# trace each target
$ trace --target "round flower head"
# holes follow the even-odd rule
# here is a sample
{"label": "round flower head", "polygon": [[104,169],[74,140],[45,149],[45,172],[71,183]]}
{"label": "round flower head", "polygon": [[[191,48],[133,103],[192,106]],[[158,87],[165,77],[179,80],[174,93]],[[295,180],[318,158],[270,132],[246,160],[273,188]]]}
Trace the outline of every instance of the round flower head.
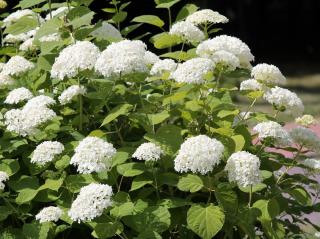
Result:
{"label": "round flower head", "polygon": [[37,219],[40,223],[51,222],[57,222],[61,216],[62,216],[63,212],[60,208],[52,206],[50,206],[42,209],[36,216],[36,221]]}
{"label": "round flower head", "polygon": [[129,40],[124,40],[116,43],[113,43],[106,48],[101,54],[96,63],[95,67],[96,71],[106,77],[124,75],[137,72],[147,72],[148,68],[145,59],[146,49],[146,45],[142,41],[136,40],[131,41]]}
{"label": "round flower head", "polygon": [[68,13],[68,7],[64,6],[62,7],[60,7],[50,13],[47,14],[45,18],[46,21],[50,20],[51,18],[60,17],[62,18],[64,16]]}
{"label": "round flower head", "polygon": [[98,48],[92,43],[88,41],[79,41],[74,44],[67,47],[62,50],[57,58],[56,58],[51,70],[51,77],[61,79],[62,81],[65,77],[69,78],[77,76],[79,72],[87,70],[92,70],[99,56],[100,52]]}
{"label": "round flower head", "polygon": [[176,70],[177,66],[177,64],[174,60],[170,59],[163,59],[165,60],[160,60],[154,64],[152,68],[151,69],[150,74],[153,76],[160,76],[167,72],[170,73]]}
{"label": "round flower head", "polygon": [[247,79],[249,80],[242,81],[240,85],[240,91],[250,90],[251,91],[259,91],[263,90],[263,85],[254,79]]}
{"label": "round flower head", "polygon": [[37,48],[33,43],[34,38],[33,40],[33,38],[29,38],[20,45],[19,48],[20,51],[31,51],[36,49]]}
{"label": "round flower head", "polygon": [[31,163],[34,163],[40,165],[44,165],[49,162],[53,161],[54,157],[62,153],[64,149],[64,146],[60,143],[56,141],[44,141],[36,147],[31,158]]}
{"label": "round flower head", "polygon": [[5,88],[9,86],[14,84],[15,82],[13,78],[8,75],[6,75],[1,72],[0,75],[0,88]]}
{"label": "round flower head", "polygon": [[81,222],[82,221],[90,221],[95,218],[102,215],[104,209],[112,205],[111,197],[113,193],[112,189],[109,185],[103,184],[92,183],[88,185],[83,187],[82,187],[79,194],[72,204],[68,214],[73,221]]}
{"label": "round flower head", "polygon": [[299,117],[295,119],[295,122],[300,125],[306,127],[308,127],[312,125],[317,123],[317,122],[313,116],[311,115],[304,115],[301,117]]}
{"label": "round flower head", "polygon": [[301,163],[307,167],[314,170],[320,170],[320,160],[318,159],[310,158],[306,158],[308,159],[303,160]]}
{"label": "round flower head", "polygon": [[159,61],[160,59],[157,55],[149,51],[146,51],[144,56],[145,64],[148,65],[152,65]]}
{"label": "round flower head", "polygon": [[25,9],[21,10],[18,10],[14,12],[9,15],[3,20],[4,24],[6,27],[16,22],[21,18],[26,16],[33,17],[37,15],[36,13],[29,9]]}
{"label": "round flower head", "polygon": [[24,58],[25,57],[19,56],[14,56],[10,58],[10,59],[5,65],[3,68],[2,73],[6,75],[14,76],[18,76],[34,68],[34,64]]}
{"label": "round flower head", "polygon": [[211,58],[212,56],[215,52],[223,50],[233,54],[234,55],[239,59],[240,65],[244,67],[248,67],[250,66],[250,62],[254,60],[254,57],[251,52],[248,46],[243,42],[239,39],[235,37],[225,35],[221,35],[208,40],[204,41],[198,45],[196,52],[200,57]]}
{"label": "round flower head", "polygon": [[274,139],[276,144],[284,145],[285,146],[289,146],[292,142],[292,141],[289,134],[281,125],[276,122],[272,121],[266,121],[268,122],[263,122],[256,125],[253,129],[253,131],[257,132],[259,140],[264,140],[269,138]]}
{"label": "round flower head", "polygon": [[31,92],[27,89],[23,87],[15,89],[11,91],[10,91],[5,100],[4,103],[9,104],[16,104],[21,102],[27,100],[31,99],[33,96]]}
{"label": "round flower head", "polygon": [[285,108],[284,112],[294,116],[301,116],[304,110],[304,106],[300,98],[294,93],[286,89],[276,86],[276,87],[270,89],[270,90],[266,91],[264,95],[264,99],[271,104],[274,105],[279,108]]}
{"label": "round flower head", "polygon": [[258,81],[265,84],[278,85],[282,85],[286,83],[286,79],[282,74],[280,70],[276,66],[263,63],[264,64],[259,64],[253,67],[251,72],[251,76]]}
{"label": "round flower head", "polygon": [[83,86],[76,85],[72,85],[62,92],[62,93],[58,98],[61,104],[64,105],[72,101],[72,99],[76,96],[80,95],[84,95],[86,92],[86,88]]}
{"label": "round flower head", "polygon": [[219,13],[210,9],[203,9],[205,10],[201,10],[197,11],[190,15],[186,18],[186,22],[190,22],[196,25],[211,24],[223,23],[227,23],[229,21],[228,18],[227,18]]}
{"label": "round flower head", "polygon": [[187,42],[200,42],[205,39],[205,36],[203,32],[197,27],[193,24],[189,22],[183,21],[181,21],[176,23],[170,28],[169,34],[178,36],[179,37],[184,41]]}
{"label": "round flower head", "polygon": [[143,143],[138,147],[132,156],[133,157],[138,159],[139,160],[152,161],[156,161],[160,159],[162,152],[161,148],[153,143]]}
{"label": "round flower head", "polygon": [[260,161],[258,157],[257,156],[250,153],[244,151],[240,151],[240,152],[233,153],[229,158],[226,165],[225,169],[228,173],[228,177],[230,182],[235,182],[238,186],[242,187],[253,186],[261,182],[260,169],[259,171],[260,165]]}
{"label": "round flower head", "polygon": [[77,170],[79,173],[88,174],[94,172],[99,172],[103,170],[109,170],[111,166],[112,162],[112,157],[116,154],[116,150],[113,145],[97,137],[91,137],[89,136],[82,140],[76,148],[75,153],[71,159],[70,164],[77,166]]}
{"label": "round flower head", "polygon": [[8,174],[6,172],[2,171],[0,171],[0,190],[2,190],[6,187],[5,186],[4,182],[8,180],[9,178]]}
{"label": "round flower head", "polygon": [[39,38],[39,40],[41,43],[46,42],[53,42],[61,40],[60,34],[56,33],[53,33],[45,36],[41,36],[43,37]]}
{"label": "round flower head", "polygon": [[41,106],[45,107],[53,105],[57,102],[56,101],[50,97],[45,95],[41,95],[34,97],[29,100],[24,107],[26,109],[30,107],[32,108],[37,107],[41,107]]}
{"label": "round flower head", "polygon": [[29,35],[25,33],[21,33],[21,34],[14,35],[10,34],[8,34],[4,37],[3,42],[6,43],[16,43],[14,44],[26,41],[31,38],[30,37]]}
{"label": "round flower head", "polygon": [[315,152],[320,153],[320,138],[311,130],[307,128],[303,127],[299,127],[295,128],[290,131],[290,135],[294,142],[296,144],[301,147],[304,147]]}
{"label": "round flower head", "polygon": [[193,58],[183,63],[178,65],[177,69],[171,74],[171,78],[180,83],[199,84],[201,84],[205,82],[205,77],[209,72],[213,71],[215,66],[214,62],[208,59],[202,58]]}
{"label": "round flower head", "polygon": [[229,71],[232,71],[241,66],[238,58],[233,54],[224,50],[219,50],[221,51],[218,51],[213,54],[210,59],[215,63],[217,67],[220,66]]}
{"label": "round flower head", "polygon": [[204,135],[199,135],[199,136],[188,138],[181,146],[177,156],[174,161],[175,166],[174,167],[176,171],[181,172],[186,172],[190,171],[194,173],[206,174],[212,171],[214,167],[220,163],[221,158],[223,154],[224,148],[223,144],[217,140],[213,138],[209,138],[208,136]]}
{"label": "round flower head", "polygon": [[7,2],[3,0],[0,0],[0,9],[3,9],[7,7]]}

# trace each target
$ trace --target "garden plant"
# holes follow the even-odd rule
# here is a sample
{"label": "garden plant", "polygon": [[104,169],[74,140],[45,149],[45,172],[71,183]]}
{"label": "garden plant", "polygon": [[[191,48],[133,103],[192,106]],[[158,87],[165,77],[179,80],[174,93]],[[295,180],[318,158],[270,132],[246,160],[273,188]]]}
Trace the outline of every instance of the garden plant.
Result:
{"label": "garden plant", "polygon": [[[1,30],[0,69],[0,238],[41,238],[138,238],[142,239],[163,238],[317,238],[320,228],[306,216],[320,210],[318,200],[319,184],[314,177],[320,168],[320,163],[316,158],[320,150],[320,140],[310,127],[316,120],[310,115],[304,115],[304,105],[296,94],[285,88],[286,79],[277,67],[269,63],[255,63],[253,54],[247,44],[236,37],[225,35],[222,28],[230,19],[210,9],[199,9],[195,4],[187,3],[180,9],[175,8],[184,1],[174,0],[155,0],[155,7],[159,15],[140,15],[128,20],[127,7],[140,1],[111,0],[98,16],[90,7],[94,0],[71,0],[57,2],[49,0],[21,0],[18,5],[2,14]],[[260,112],[256,107],[257,100],[269,103],[273,112]],[[297,122],[297,127],[287,131],[284,120]],[[154,27],[153,34],[143,32],[145,26]],[[247,107],[240,103],[239,99],[248,101]],[[0,1],[0,7],[5,7],[6,2]]]}

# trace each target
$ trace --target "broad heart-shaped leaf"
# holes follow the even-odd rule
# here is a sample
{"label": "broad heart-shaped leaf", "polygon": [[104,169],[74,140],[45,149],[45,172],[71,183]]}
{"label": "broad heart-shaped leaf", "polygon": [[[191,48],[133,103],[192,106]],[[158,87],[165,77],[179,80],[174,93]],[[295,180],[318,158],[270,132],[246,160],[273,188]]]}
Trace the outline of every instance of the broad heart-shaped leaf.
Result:
{"label": "broad heart-shaped leaf", "polygon": [[225,216],[221,208],[212,204],[207,205],[209,206],[194,205],[188,210],[187,217],[187,223],[190,229],[202,238],[205,239],[210,239],[213,237],[220,231],[224,224],[225,218]]}
{"label": "broad heart-shaped leaf", "polygon": [[236,192],[233,191],[231,185],[228,183],[220,183],[215,189],[215,196],[217,199],[217,200],[227,214],[236,215],[238,210],[238,200]]}
{"label": "broad heart-shaped leaf", "polygon": [[141,175],[137,177],[135,177],[132,181],[131,187],[130,191],[133,191],[138,189],[148,184],[152,184],[153,182],[153,181],[152,177],[148,177],[145,175]]}
{"label": "broad heart-shaped leaf", "polygon": [[89,175],[80,175],[76,174],[78,175],[70,175],[66,177],[65,182],[66,186],[70,192],[71,192],[75,193],[80,191],[80,188],[89,184],[96,181],[93,177],[94,176],[87,174]]}
{"label": "broad heart-shaped leaf", "polygon": [[88,8],[83,6],[79,6],[72,9],[70,11],[67,15],[67,18],[70,20],[69,25],[72,25],[74,29],[75,28],[78,28],[82,26],[86,26],[91,24],[91,20],[92,20],[95,13],[93,12]]}
{"label": "broad heart-shaped leaf", "polygon": [[133,163],[128,163],[120,165],[117,166],[117,169],[118,173],[126,177],[131,177],[139,175],[143,173],[144,173],[145,169],[145,165],[143,163],[139,163],[131,162]]}
{"label": "broad heart-shaped leaf", "polygon": [[116,235],[116,234],[120,234],[123,230],[123,226],[121,222],[108,222],[106,223],[99,223],[94,226],[94,231],[92,232],[92,236],[94,236],[96,238],[110,238]]}
{"label": "broad heart-shaped leaf", "polygon": [[37,5],[41,3],[46,2],[46,0],[24,0],[20,1],[20,2],[18,6],[19,6],[23,9],[32,7],[33,6]]}
{"label": "broad heart-shaped leaf", "polygon": [[253,204],[253,207],[259,209],[261,213],[259,217],[258,218],[261,222],[266,221],[270,221],[274,218],[279,215],[280,211],[279,205],[276,199],[274,197],[273,199],[267,200],[262,199],[257,201]]}
{"label": "broad heart-shaped leaf", "polygon": [[14,174],[19,171],[20,167],[18,161],[19,160],[9,159],[1,159],[0,162],[0,171],[4,171],[5,172],[10,176]]}
{"label": "broad heart-shaped leaf", "polygon": [[169,9],[170,8],[177,3],[181,1],[182,0],[172,0],[172,1],[165,3],[161,3],[156,6],[156,8],[165,8]]}
{"label": "broad heart-shaped leaf", "polygon": [[312,201],[310,196],[308,192],[304,189],[301,187],[294,187],[296,188],[286,190],[299,204],[304,205],[310,206],[312,205]]}
{"label": "broad heart-shaped leaf", "polygon": [[112,109],[103,121],[104,122],[100,125],[102,126],[107,124],[114,120],[121,115],[125,115],[134,107],[130,104],[121,104],[123,105],[119,105]]}
{"label": "broad heart-shaped leaf", "polygon": [[204,185],[202,179],[196,175],[188,174],[188,175],[181,177],[179,181],[177,186],[179,190],[194,193],[192,192],[196,192],[202,189]]}
{"label": "broad heart-shaped leaf", "polygon": [[178,13],[177,16],[176,21],[179,21],[185,19],[185,18],[198,10],[198,7],[194,4],[187,4],[185,5],[184,5]]}
{"label": "broad heart-shaped leaf", "polygon": [[164,22],[157,16],[153,15],[142,15],[137,17],[136,16],[133,20],[132,18],[132,22],[143,23],[145,23],[153,25],[160,27],[164,26]]}
{"label": "broad heart-shaped leaf", "polygon": [[142,233],[147,230],[151,230],[160,233],[165,231],[169,228],[171,221],[170,217],[171,217],[169,210],[165,207],[161,206],[151,206],[147,208],[143,211],[143,212],[133,216],[129,216],[125,217],[122,219],[127,226],[133,229],[138,232]]}
{"label": "broad heart-shaped leaf", "polygon": [[35,222],[34,223],[30,223],[26,224],[23,225],[23,233],[26,239],[33,239],[35,238],[40,239],[44,239],[48,238],[48,234],[50,230],[52,224],[48,223],[44,223],[42,224]]}
{"label": "broad heart-shaped leaf", "polygon": [[110,215],[117,218],[121,218],[125,216],[133,215],[134,205],[132,202],[125,202],[127,203],[122,203],[119,205],[113,206],[113,207],[110,211]]}
{"label": "broad heart-shaped leaf", "polygon": [[34,38],[36,39],[34,40],[39,40],[41,37],[46,36],[51,34],[59,32],[58,31],[60,26],[61,27],[63,23],[64,22],[60,19],[58,18],[54,18],[48,21],[47,21],[41,25]]}
{"label": "broad heart-shaped leaf", "polygon": [[26,188],[28,189],[21,190],[16,199],[16,203],[18,204],[22,204],[30,202],[37,194],[38,192],[39,191],[34,189],[30,189]]}
{"label": "broad heart-shaped leaf", "polygon": [[161,33],[156,35],[155,35],[150,39],[153,44],[154,44],[155,48],[159,49],[163,49],[171,47],[176,45],[180,43],[181,43],[181,39],[179,37],[175,35],[171,35],[168,33]]}
{"label": "broad heart-shaped leaf", "polygon": [[26,33],[31,30],[35,29],[38,25],[38,22],[36,18],[35,17],[25,16],[21,18],[18,21],[13,24],[9,26],[5,29],[4,33],[8,34],[17,35],[22,33]]}

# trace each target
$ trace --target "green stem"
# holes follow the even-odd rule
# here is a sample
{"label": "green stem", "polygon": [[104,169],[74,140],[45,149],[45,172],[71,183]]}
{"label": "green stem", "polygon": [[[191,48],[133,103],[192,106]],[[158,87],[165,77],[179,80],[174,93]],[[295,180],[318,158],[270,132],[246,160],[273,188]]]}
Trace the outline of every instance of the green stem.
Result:
{"label": "green stem", "polygon": [[[81,93],[79,96],[78,94],[79,106],[79,130],[82,131],[83,129],[83,97]],[[78,78],[78,83],[79,87],[81,87],[80,78]]]}
{"label": "green stem", "polygon": [[50,0],[48,0],[48,4],[49,8],[50,19],[52,19],[52,5],[51,7],[52,3],[51,5],[52,1]]}
{"label": "green stem", "polygon": [[249,198],[248,207],[251,208],[252,198],[252,193],[253,189],[252,191],[253,187],[254,186],[250,185]]}
{"label": "green stem", "polygon": [[181,60],[181,56],[183,52],[185,44],[185,41],[183,41],[182,45],[179,56],[178,61],[180,64]]}
{"label": "green stem", "polygon": [[207,23],[205,23],[204,30],[205,36],[207,40],[209,37],[208,32],[208,28]]}
{"label": "green stem", "polygon": [[218,90],[220,83],[221,76],[221,72],[219,72],[219,73],[216,80],[216,85],[215,89]]}
{"label": "green stem", "polygon": [[160,195],[158,189],[158,185],[156,175],[156,173],[155,168],[153,163],[152,168],[152,169],[154,180],[155,186],[157,198],[160,200]]}

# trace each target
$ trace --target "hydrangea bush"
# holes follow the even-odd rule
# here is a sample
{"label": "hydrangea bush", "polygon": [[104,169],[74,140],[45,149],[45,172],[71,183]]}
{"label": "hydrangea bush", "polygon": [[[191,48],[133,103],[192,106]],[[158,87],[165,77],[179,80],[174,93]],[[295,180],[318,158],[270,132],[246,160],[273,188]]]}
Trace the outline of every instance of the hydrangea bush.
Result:
{"label": "hydrangea bush", "polygon": [[[304,106],[299,97],[284,87],[286,79],[276,66],[264,63],[255,65],[253,54],[247,44],[236,37],[220,34],[220,25],[229,21],[225,16],[209,9],[200,10],[195,4],[186,4],[175,17],[171,12],[178,0],[155,0],[156,8],[168,14],[168,23],[154,15],[144,15],[126,20],[128,1],[112,0],[109,8],[101,9],[109,15],[107,19],[97,19],[90,7],[92,0],[81,0],[58,3],[42,0],[21,0],[15,11],[3,15],[0,75],[1,118],[0,163],[0,238],[144,238],[296,238],[318,236],[307,234],[320,228],[305,216],[313,212],[320,212],[320,205],[317,199],[320,187],[314,177],[320,169],[320,161],[316,159],[320,150],[320,140],[309,127],[317,121],[310,115],[304,115]],[[142,30],[145,24],[152,25],[158,33],[150,37],[148,33],[137,35],[136,29]],[[260,112],[255,106],[257,101],[269,102],[273,113]],[[289,132],[284,126],[283,117],[300,125]],[[238,102],[240,98],[249,102],[247,108]]]}

